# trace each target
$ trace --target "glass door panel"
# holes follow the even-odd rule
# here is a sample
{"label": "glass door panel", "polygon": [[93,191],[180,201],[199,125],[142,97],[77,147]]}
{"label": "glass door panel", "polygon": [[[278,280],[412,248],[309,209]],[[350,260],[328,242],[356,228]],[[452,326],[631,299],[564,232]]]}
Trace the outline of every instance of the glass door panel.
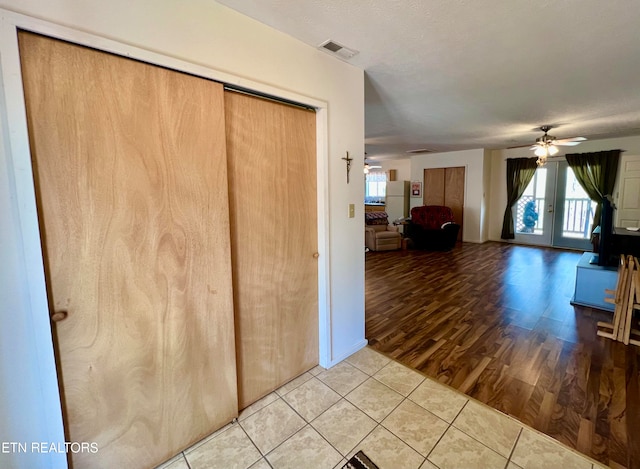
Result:
{"label": "glass door panel", "polygon": [[558,163],[558,174],[553,235],[553,246],[579,249],[587,251],[592,249],[591,238],[591,232],[596,203],[591,200],[577,180],[573,171],[565,160]]}
{"label": "glass door panel", "polygon": [[545,166],[537,169],[533,178],[514,207],[515,241],[519,243],[551,246],[553,219],[554,195],[557,163],[547,163]]}

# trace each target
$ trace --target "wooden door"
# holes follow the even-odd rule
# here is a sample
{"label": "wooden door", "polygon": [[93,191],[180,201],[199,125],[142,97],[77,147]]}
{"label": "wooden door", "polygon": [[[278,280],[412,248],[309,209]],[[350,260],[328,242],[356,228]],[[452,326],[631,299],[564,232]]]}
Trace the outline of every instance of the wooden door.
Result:
{"label": "wooden door", "polygon": [[465,177],[465,167],[451,167],[445,169],[445,180],[444,185],[445,189],[444,196],[444,205],[451,208],[454,216],[454,219],[461,227],[458,233],[458,241],[462,241],[463,227],[464,197]]}
{"label": "wooden door", "polygon": [[464,199],[465,175],[465,167],[449,167],[445,168],[430,168],[424,169],[424,186],[423,205],[436,205],[447,206],[451,208],[453,213],[455,222],[459,224],[461,228],[458,233],[458,240],[462,241],[463,225]]}
{"label": "wooden door", "polygon": [[318,364],[318,320],[317,261],[314,255],[317,251],[316,168],[315,112],[233,92],[225,92],[225,103],[232,231],[232,261],[234,281],[239,404],[241,409]]}
{"label": "wooden door", "polygon": [[237,416],[234,334],[222,86],[213,82],[29,33],[20,33],[19,41],[29,129],[51,307],[56,311],[68,311],[68,317],[54,326],[67,441],[97,443],[98,453],[84,452],[71,454],[73,468],[153,467]]}
{"label": "wooden door", "polygon": [[441,206],[445,205],[445,199],[444,195],[445,191],[445,168],[430,168],[424,170],[424,184],[423,205],[436,205]]}

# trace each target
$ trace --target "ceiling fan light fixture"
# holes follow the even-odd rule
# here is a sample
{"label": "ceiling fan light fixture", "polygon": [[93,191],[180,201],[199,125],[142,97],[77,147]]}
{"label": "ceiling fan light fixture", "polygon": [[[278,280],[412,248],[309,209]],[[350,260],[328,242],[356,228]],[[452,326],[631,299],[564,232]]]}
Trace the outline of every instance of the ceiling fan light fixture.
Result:
{"label": "ceiling fan light fixture", "polygon": [[565,146],[571,146],[579,144],[581,142],[587,139],[584,137],[579,137],[567,138],[558,140],[555,136],[548,135],[548,132],[553,126],[545,125],[540,127],[540,130],[544,132],[544,135],[536,139],[535,144],[529,148],[534,151],[534,154],[538,157],[537,162],[538,166],[543,166],[549,156],[553,156],[559,153],[558,145]]}
{"label": "ceiling fan light fixture", "polygon": [[534,154],[539,157],[546,157],[548,153],[547,154],[547,149],[543,146],[538,146],[538,148],[536,148]]}

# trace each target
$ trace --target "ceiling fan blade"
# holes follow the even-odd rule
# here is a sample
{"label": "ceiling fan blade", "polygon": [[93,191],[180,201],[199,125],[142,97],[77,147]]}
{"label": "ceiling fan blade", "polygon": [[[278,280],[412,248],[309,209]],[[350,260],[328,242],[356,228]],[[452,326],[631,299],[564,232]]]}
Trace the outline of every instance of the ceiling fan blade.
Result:
{"label": "ceiling fan blade", "polygon": [[[574,138],[556,139],[552,140],[548,140],[548,145],[569,146],[573,146],[577,145],[582,142],[588,139],[584,137],[572,137]],[[530,150],[534,150],[541,146],[544,146],[543,142],[538,142],[530,146],[530,144],[521,145],[517,146],[507,147],[507,149],[512,149],[529,147]]]}
{"label": "ceiling fan blade", "polygon": [[507,147],[506,149],[513,149],[529,147],[531,145],[529,144],[525,144],[523,145]]}
{"label": "ceiling fan blade", "polygon": [[579,142],[577,143],[588,140],[584,137],[574,137],[572,138],[558,139],[553,143],[558,144],[563,144],[567,142]]}

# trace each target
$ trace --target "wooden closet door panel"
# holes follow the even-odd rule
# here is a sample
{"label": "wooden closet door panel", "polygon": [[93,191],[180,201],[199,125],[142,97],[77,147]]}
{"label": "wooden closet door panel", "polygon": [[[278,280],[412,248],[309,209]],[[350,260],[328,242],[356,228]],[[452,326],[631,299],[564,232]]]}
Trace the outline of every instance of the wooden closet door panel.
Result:
{"label": "wooden closet door panel", "polygon": [[317,225],[315,112],[233,92],[225,92],[225,104],[232,232],[232,264],[233,268],[239,391],[239,403],[241,409],[318,364],[318,317],[317,260],[313,257],[317,250]]}
{"label": "wooden closet door panel", "polygon": [[68,310],[68,317],[54,326],[67,438],[71,441],[97,442],[98,452],[72,454],[73,468],[154,467],[237,416],[237,392],[230,253],[226,161],[222,86],[209,81],[29,33],[21,33],[19,38],[28,122],[45,253],[47,280],[52,310]]}
{"label": "wooden closet door panel", "polygon": [[444,168],[424,169],[424,186],[423,205],[438,205],[440,206],[445,205],[445,172]]}
{"label": "wooden closet door panel", "polygon": [[445,169],[444,178],[445,181],[444,185],[445,189],[444,206],[449,206],[453,211],[454,219],[461,227],[458,233],[458,240],[462,240],[462,233],[464,205],[465,171],[465,167],[450,167]]}

